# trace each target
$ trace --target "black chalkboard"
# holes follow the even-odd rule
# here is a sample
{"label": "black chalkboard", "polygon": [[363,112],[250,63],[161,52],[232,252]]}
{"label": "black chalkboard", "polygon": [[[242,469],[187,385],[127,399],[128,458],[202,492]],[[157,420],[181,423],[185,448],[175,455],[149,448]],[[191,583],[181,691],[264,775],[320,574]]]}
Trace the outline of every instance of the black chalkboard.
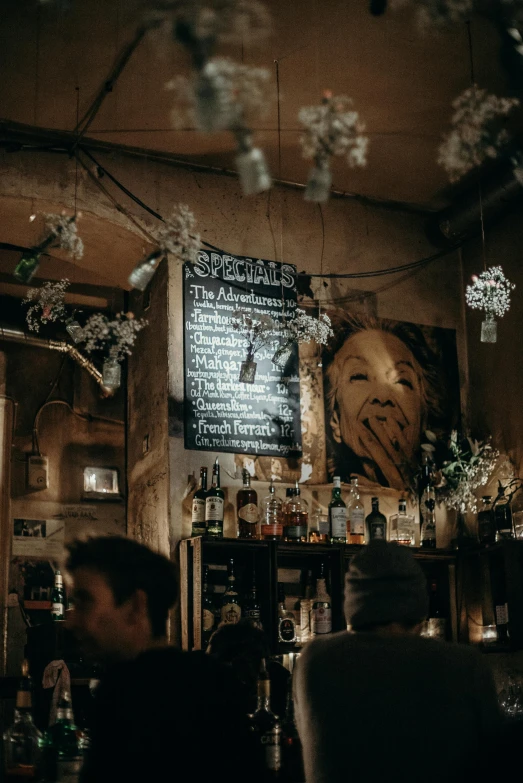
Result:
{"label": "black chalkboard", "polygon": [[197,263],[184,265],[184,341],[185,401],[184,409],[185,449],[240,453],[284,457],[301,455],[300,401],[298,348],[296,344],[284,369],[278,367],[270,360],[279,344],[276,337],[273,344],[261,348],[254,358],[257,363],[257,374],[253,384],[239,383],[240,366],[246,357],[246,345],[240,334],[233,330],[230,320],[234,311],[240,308],[257,313],[269,313],[275,320],[292,319],[297,305],[296,284],[296,268],[290,265],[200,250]]}

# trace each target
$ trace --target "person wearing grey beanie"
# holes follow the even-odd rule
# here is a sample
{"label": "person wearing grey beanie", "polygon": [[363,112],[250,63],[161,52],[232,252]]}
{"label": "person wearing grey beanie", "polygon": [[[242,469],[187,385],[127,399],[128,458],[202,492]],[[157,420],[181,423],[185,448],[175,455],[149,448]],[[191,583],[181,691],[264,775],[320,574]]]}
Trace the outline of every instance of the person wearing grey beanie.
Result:
{"label": "person wearing grey beanie", "polygon": [[501,723],[493,677],[484,657],[471,647],[420,637],[421,623],[428,615],[428,592],[424,573],[408,548],[376,539],[352,558],[345,579],[345,616],[350,629],[307,643],[297,662],[293,677],[296,720],[303,750],[306,783],[381,783],[385,779],[407,783],[432,783],[480,780],[485,772],[485,749],[495,746]]}

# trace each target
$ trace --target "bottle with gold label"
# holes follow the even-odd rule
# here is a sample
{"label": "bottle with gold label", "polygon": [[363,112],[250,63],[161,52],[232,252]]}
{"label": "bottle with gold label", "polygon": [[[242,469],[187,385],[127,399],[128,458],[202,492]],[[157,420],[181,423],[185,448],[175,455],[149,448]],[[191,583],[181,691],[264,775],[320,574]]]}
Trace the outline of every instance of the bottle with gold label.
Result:
{"label": "bottle with gold label", "polygon": [[34,723],[32,716],[31,681],[28,675],[28,668],[27,661],[23,661],[22,670],[22,676],[17,693],[13,724],[3,734],[3,751],[5,782],[16,781],[22,779],[36,781],[40,777],[42,737],[41,733]]}
{"label": "bottle with gold label", "polygon": [[205,520],[207,536],[213,539],[219,539],[223,538],[224,511],[225,495],[220,486],[220,468],[217,456],[216,458],[212,473],[212,484],[206,495],[205,502]]}
{"label": "bottle with gold label", "polygon": [[193,497],[191,520],[191,536],[206,536],[206,530],[205,513],[207,489],[207,467],[200,467],[200,484]]}
{"label": "bottle with gold label", "polygon": [[240,597],[235,585],[234,564],[233,558],[230,558],[228,566],[228,577],[226,590],[222,597],[220,618],[221,616],[221,624],[236,624],[241,618],[242,611],[241,606]]}
{"label": "bottle with gold label", "polygon": [[257,504],[258,500],[257,493],[251,486],[251,478],[249,472],[243,469],[243,487],[237,492],[237,500],[238,538],[249,539],[255,539],[259,538],[258,528],[259,516],[258,508]]}

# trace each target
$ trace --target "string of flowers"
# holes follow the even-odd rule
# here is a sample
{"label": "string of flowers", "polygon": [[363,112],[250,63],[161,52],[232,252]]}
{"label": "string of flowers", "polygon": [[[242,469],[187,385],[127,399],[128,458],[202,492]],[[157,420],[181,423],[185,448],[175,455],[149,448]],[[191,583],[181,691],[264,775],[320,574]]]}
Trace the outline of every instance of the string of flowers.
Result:
{"label": "string of flowers", "polygon": [[51,322],[64,321],[67,319],[67,313],[65,305],[65,293],[69,285],[69,280],[65,278],[59,281],[48,281],[40,288],[30,288],[21,303],[25,305],[30,305],[26,314],[26,321],[30,330],[38,333],[41,325],[46,325]]}
{"label": "string of flowers", "polygon": [[482,325],[481,342],[496,342],[497,336],[497,328],[494,316],[502,317],[510,308],[510,299],[511,291],[515,288],[515,284],[509,281],[505,276],[500,266],[493,266],[478,275],[473,275],[471,284],[467,286],[465,294],[467,304],[473,309],[485,310],[486,318]]}
{"label": "string of flowers", "polygon": [[90,354],[96,351],[103,351],[107,357],[117,362],[122,362],[125,357],[132,354],[132,349],[138,334],[147,324],[146,319],[135,319],[132,312],[118,313],[112,321],[103,313],[95,313],[88,319],[82,331],[82,340],[86,352]]}
{"label": "string of flowers", "polygon": [[365,127],[359,118],[359,114],[352,109],[353,100],[345,96],[333,97],[332,92],[325,91],[321,105],[302,107],[297,118],[306,129],[300,138],[304,158],[313,158],[316,164],[309,174],[305,196],[306,200],[321,202],[328,200],[332,177],[330,170],[330,159],[334,156],[346,156],[349,166],[365,166],[367,161],[368,138],[362,135]]}
{"label": "string of flowers", "polygon": [[290,357],[293,345],[298,344],[307,343],[313,341],[320,345],[326,345],[330,337],[334,335],[331,325],[331,321],[327,314],[323,313],[317,318],[309,315],[302,309],[297,308],[293,319],[286,323],[280,326],[280,333],[283,338],[282,343],[275,353],[272,359],[273,363],[280,367],[284,367]]}
{"label": "string of flowers", "polygon": [[442,166],[449,176],[450,182],[455,183],[469,171],[480,165],[488,158],[496,158],[500,150],[507,142],[509,137],[507,131],[500,127],[500,118],[507,116],[513,108],[519,106],[519,100],[515,98],[499,98],[474,84],[458,96],[453,102],[454,113],[451,119],[452,130],[445,136],[438,150],[438,164]]}

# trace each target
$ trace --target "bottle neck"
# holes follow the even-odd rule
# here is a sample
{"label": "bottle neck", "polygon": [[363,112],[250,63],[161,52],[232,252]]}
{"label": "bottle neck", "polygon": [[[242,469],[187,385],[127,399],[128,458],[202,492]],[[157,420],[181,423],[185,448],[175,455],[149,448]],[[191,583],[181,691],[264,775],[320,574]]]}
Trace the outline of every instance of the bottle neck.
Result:
{"label": "bottle neck", "polygon": [[59,707],[57,711],[57,722],[68,723],[73,723],[73,713],[72,708],[69,704],[67,707]]}
{"label": "bottle neck", "polygon": [[333,488],[332,493],[332,498],[333,500],[337,500],[341,498],[341,491],[340,487],[335,485]]}
{"label": "bottle neck", "polygon": [[372,512],[375,513],[379,513],[379,502],[377,501],[372,501]]}
{"label": "bottle neck", "polygon": [[201,473],[200,478],[200,487],[204,492],[207,488],[207,473],[206,471]]}
{"label": "bottle neck", "polygon": [[325,577],[319,577],[317,580],[316,589],[316,593],[317,597],[327,596],[326,581]]}
{"label": "bottle neck", "polygon": [[220,480],[219,469],[214,468],[216,469],[213,469],[212,482],[212,487],[215,488],[220,488]]}
{"label": "bottle neck", "polygon": [[31,708],[15,707],[14,714],[14,718],[15,722],[22,723],[26,723],[28,724],[33,722],[32,712]]}
{"label": "bottle neck", "polygon": [[268,678],[258,679],[257,692],[257,710],[270,710],[270,681]]}
{"label": "bottle neck", "polygon": [[244,473],[243,478],[243,488],[246,489],[250,489],[250,476],[248,473]]}

